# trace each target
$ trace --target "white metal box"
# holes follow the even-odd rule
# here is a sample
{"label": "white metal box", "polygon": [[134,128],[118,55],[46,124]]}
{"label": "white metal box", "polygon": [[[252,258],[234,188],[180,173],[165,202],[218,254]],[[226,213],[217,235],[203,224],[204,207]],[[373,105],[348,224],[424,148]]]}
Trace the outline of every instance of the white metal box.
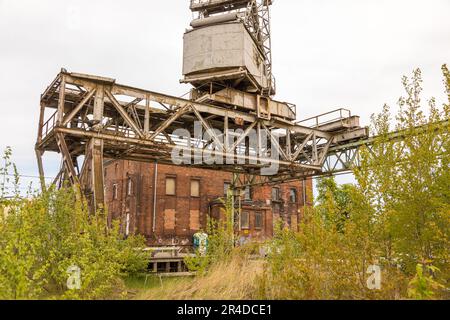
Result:
{"label": "white metal box", "polygon": [[211,81],[230,80],[243,78],[252,86],[256,89],[268,87],[268,80],[266,76],[265,67],[263,56],[252,37],[242,22],[232,22],[230,23],[218,24],[194,29],[185,33],[184,38],[184,51],[183,68],[184,82],[189,82],[198,85],[202,83],[207,83]]}

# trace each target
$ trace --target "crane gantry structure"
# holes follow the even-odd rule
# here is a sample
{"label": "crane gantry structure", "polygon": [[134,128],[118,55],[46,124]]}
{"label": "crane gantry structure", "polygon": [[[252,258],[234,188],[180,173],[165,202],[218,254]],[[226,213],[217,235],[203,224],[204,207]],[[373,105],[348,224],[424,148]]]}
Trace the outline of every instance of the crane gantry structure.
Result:
{"label": "crane gantry structure", "polygon": [[120,84],[115,79],[69,72],[63,69],[42,95],[36,151],[40,175],[44,177],[43,154],[49,151],[62,154],[61,168],[54,182],[61,186],[66,182],[80,186],[91,208],[103,208],[105,203],[104,186],[104,161],[114,159],[163,163],[226,171],[234,174],[234,187],[239,190],[246,186],[274,184],[351,170],[358,159],[358,150],[369,137],[368,128],[360,126],[359,118],[344,108],[299,122],[297,109],[294,104],[273,100],[274,87],[270,43],[270,21],[269,8],[273,2],[268,0],[191,0],[191,9],[196,16],[184,38],[183,82],[191,83],[193,87],[190,98],[186,99]]}
{"label": "crane gantry structure", "polygon": [[[41,177],[44,177],[42,155],[46,152],[56,152],[62,155],[62,166],[56,181],[81,185],[86,195],[92,195],[96,205],[104,202],[103,165],[104,159],[119,159],[173,164],[173,151],[178,149],[196,160],[196,155],[212,155],[224,161],[210,164],[195,161],[180,164],[191,166],[232,172],[246,178],[245,184],[268,184],[303,179],[323,173],[324,166],[328,167],[329,173],[350,169],[353,161],[348,158],[343,161],[343,154],[350,154],[358,149],[349,144],[368,137],[367,128],[358,127],[358,117],[339,117],[344,110],[338,110],[336,120],[311,127],[301,125],[275,114],[269,119],[258,116],[257,108],[251,111],[197,102],[118,84],[112,79],[67,72],[63,70],[41,96],[41,113],[36,148]],[[266,146],[251,146],[248,138],[254,128],[259,142],[263,136],[270,138]],[[261,169],[274,164],[280,168],[275,175],[260,176]],[[195,123],[200,124],[206,134],[196,138]],[[174,135],[181,127],[191,134],[188,138]],[[268,156],[275,150],[280,155],[279,159]],[[219,128],[224,132],[225,138],[214,131]],[[79,167],[78,160],[83,156],[83,164]],[[51,115],[45,120],[46,113]]]}

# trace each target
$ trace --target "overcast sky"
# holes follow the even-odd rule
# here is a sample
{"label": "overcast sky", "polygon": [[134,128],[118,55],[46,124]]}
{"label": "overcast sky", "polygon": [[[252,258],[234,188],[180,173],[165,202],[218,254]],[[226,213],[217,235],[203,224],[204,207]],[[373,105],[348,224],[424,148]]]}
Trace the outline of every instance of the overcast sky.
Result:
{"label": "overcast sky", "polygon": [[[23,175],[37,175],[34,148],[37,129],[40,95],[62,67],[70,71],[94,74],[115,78],[120,83],[180,96],[189,90],[189,86],[180,84],[182,60],[182,34],[192,18],[188,0],[69,0],[0,0],[0,113],[2,122],[0,128],[0,151],[8,145],[13,147],[15,161]],[[402,92],[401,75],[409,75],[414,68],[421,67],[424,77],[424,98],[435,96],[440,103],[444,102],[441,65],[450,62],[450,0],[276,0],[272,8],[273,56],[278,92],[277,99],[294,103],[298,106],[299,119],[342,107],[350,108],[356,114],[361,115],[363,124],[368,124],[370,115],[381,110],[384,102],[394,106]],[[56,174],[56,157],[50,157],[47,165],[48,175]]]}

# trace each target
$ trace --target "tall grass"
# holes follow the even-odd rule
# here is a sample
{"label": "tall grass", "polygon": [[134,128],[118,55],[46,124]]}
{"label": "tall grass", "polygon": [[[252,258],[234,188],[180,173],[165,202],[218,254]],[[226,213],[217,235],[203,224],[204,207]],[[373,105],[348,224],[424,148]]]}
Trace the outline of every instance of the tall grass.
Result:
{"label": "tall grass", "polygon": [[231,258],[214,264],[207,273],[192,279],[185,279],[171,282],[159,288],[154,288],[138,296],[139,299],[156,300],[237,300],[258,299],[258,282],[263,273],[264,261],[251,259],[249,255],[240,250],[232,254]]}

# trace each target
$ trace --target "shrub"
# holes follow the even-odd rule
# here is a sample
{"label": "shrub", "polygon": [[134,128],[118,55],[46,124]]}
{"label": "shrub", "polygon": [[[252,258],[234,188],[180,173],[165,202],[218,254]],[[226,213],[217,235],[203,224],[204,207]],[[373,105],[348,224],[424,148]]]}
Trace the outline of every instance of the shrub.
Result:
{"label": "shrub", "polygon": [[[108,228],[105,214],[90,215],[83,202],[79,201],[74,187],[60,190],[51,189],[43,193],[28,194],[26,199],[21,199],[17,193],[12,199],[0,201],[0,277],[0,299],[96,299],[119,298],[126,292],[120,277],[124,275],[144,270],[146,266],[145,256],[141,250],[145,244],[141,237],[131,237],[124,239],[119,232],[119,226],[116,222],[113,227]],[[67,283],[69,276],[67,272],[70,266],[78,266],[81,271],[81,288],[73,290],[68,288]]]}

